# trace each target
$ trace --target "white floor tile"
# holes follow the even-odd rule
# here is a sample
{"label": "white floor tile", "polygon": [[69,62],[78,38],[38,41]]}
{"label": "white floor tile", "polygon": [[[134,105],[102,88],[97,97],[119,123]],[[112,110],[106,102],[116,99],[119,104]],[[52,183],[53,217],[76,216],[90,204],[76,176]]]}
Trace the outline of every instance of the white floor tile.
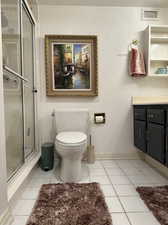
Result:
{"label": "white floor tile", "polygon": [[137,184],[133,185],[135,186],[135,188],[139,187],[143,187],[141,186],[146,187],[154,187],[161,186],[163,185],[159,183],[157,184]]}
{"label": "white floor tile", "polygon": [[13,223],[10,225],[25,225],[28,219],[28,216],[15,216],[14,219]]}
{"label": "white floor tile", "polygon": [[107,205],[109,209],[110,214],[111,213],[124,212],[124,211],[120,203],[120,202],[117,197],[107,197],[106,200]]}
{"label": "white floor tile", "polygon": [[118,164],[125,164],[123,163],[128,164],[132,164],[133,160],[127,159],[117,159],[114,161]]}
{"label": "white floor tile", "polygon": [[126,215],[127,214],[121,213],[113,213],[111,214],[113,225],[130,225],[130,224]]}
{"label": "white floor tile", "polygon": [[123,170],[123,169],[134,170],[136,168],[130,164],[131,165],[127,164],[122,164],[124,165],[120,165],[119,168]]}
{"label": "white floor tile", "polygon": [[160,224],[156,219],[151,213],[127,213],[128,217],[131,222],[132,225],[160,225]]}
{"label": "white floor tile", "polygon": [[98,161],[97,161],[93,164],[88,164],[88,168],[102,169],[103,169],[103,168],[102,164]]}
{"label": "white floor tile", "polygon": [[129,178],[133,184],[143,184],[141,183],[146,184],[152,184],[154,182],[152,177],[150,177],[152,176],[148,177],[144,175],[137,175],[131,176],[133,175],[130,176],[128,175]]}
{"label": "white floor tile", "polygon": [[123,168],[123,172],[127,175],[143,175],[143,172],[136,168]]}
{"label": "white floor tile", "polygon": [[101,188],[103,192],[106,197],[111,196],[116,196],[114,189],[112,186],[113,185],[100,185]]}
{"label": "white floor tile", "polygon": [[114,159],[109,159],[105,160],[100,160],[100,163],[104,165],[110,163],[116,163],[116,160]]}
{"label": "white floor tile", "polygon": [[50,178],[32,178],[28,184],[28,187],[40,187],[44,184],[46,184],[50,183]]}
{"label": "white floor tile", "polygon": [[26,188],[22,194],[21,197],[21,199],[37,199],[40,189],[41,188]]}
{"label": "white floor tile", "polygon": [[147,170],[151,168],[149,165],[145,164],[146,165],[138,165],[134,167],[138,169],[140,170],[144,168]]}
{"label": "white floor tile", "polygon": [[58,183],[62,183],[62,181],[60,179],[56,178],[51,178],[50,181],[50,183],[54,184]]}
{"label": "white floor tile", "polygon": [[85,178],[80,181],[77,183],[90,183],[90,178]]}
{"label": "white floor tile", "polygon": [[153,184],[154,183],[167,184],[168,184],[168,179],[165,177],[159,174],[155,175],[152,175],[154,176],[148,175],[147,174],[147,178],[149,178]]}
{"label": "white floor tile", "polygon": [[132,160],[132,164],[137,168],[150,168],[150,167],[145,161],[139,160]]}
{"label": "white floor tile", "polygon": [[152,168],[148,168],[148,169],[145,167],[137,169],[142,172],[144,175],[148,175],[152,176],[160,174],[158,172]]}
{"label": "white floor tile", "polygon": [[132,161],[133,160],[116,160],[117,164],[120,168],[134,168],[135,167]]}
{"label": "white floor tile", "polygon": [[90,175],[94,176],[95,175],[106,175],[105,170],[103,169],[98,169],[92,168],[94,169],[90,168],[89,171],[90,171]]}
{"label": "white floor tile", "polygon": [[146,174],[145,176],[148,181],[152,184],[154,184],[167,185],[168,183],[168,179],[165,177],[159,174],[155,175],[150,175]]}
{"label": "white floor tile", "polygon": [[137,196],[139,195],[137,191],[136,190],[135,186],[131,185],[114,185],[114,188],[117,193],[117,195],[122,196]]}
{"label": "white floor tile", "polygon": [[106,168],[106,170],[107,174],[111,176],[111,175],[115,176],[116,175],[123,175],[124,177],[124,173],[121,169],[117,168]]}
{"label": "white floor tile", "polygon": [[53,175],[54,171],[54,170],[47,171],[43,171],[41,168],[37,168],[36,170],[32,172],[32,177],[35,178],[45,178],[45,177],[49,178]]}
{"label": "white floor tile", "polygon": [[131,183],[129,179],[125,176],[109,176],[110,180],[111,180],[112,184],[130,184]]}
{"label": "white floor tile", "polygon": [[122,204],[126,212],[148,212],[149,210],[143,201],[141,200],[139,196],[130,196],[128,197],[119,197]]}
{"label": "white floor tile", "polygon": [[119,168],[116,162],[114,161],[116,160],[102,160],[104,161],[100,161],[104,168]]}
{"label": "white floor tile", "polygon": [[97,182],[101,184],[110,184],[110,182],[107,176],[90,176],[90,181],[93,182]]}
{"label": "white floor tile", "polygon": [[19,200],[15,206],[14,205],[13,211],[13,215],[16,216],[26,216],[30,215],[31,212],[35,203],[35,200]]}

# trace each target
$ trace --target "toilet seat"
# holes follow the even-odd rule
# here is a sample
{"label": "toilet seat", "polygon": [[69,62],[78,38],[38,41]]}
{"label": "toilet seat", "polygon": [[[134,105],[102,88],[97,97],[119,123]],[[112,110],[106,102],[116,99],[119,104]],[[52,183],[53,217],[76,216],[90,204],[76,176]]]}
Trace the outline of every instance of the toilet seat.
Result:
{"label": "toilet seat", "polygon": [[79,132],[60,132],[56,137],[56,142],[60,144],[61,145],[74,146],[78,146],[86,143],[87,139],[87,137],[85,133]]}

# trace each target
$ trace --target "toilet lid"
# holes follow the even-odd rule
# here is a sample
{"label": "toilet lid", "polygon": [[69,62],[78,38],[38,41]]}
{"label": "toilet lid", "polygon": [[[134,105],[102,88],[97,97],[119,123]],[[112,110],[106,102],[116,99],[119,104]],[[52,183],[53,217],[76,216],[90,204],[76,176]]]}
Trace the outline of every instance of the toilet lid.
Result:
{"label": "toilet lid", "polygon": [[72,144],[79,143],[85,141],[86,141],[87,137],[86,134],[85,134],[81,132],[60,132],[56,137],[56,139],[60,142],[67,144]]}

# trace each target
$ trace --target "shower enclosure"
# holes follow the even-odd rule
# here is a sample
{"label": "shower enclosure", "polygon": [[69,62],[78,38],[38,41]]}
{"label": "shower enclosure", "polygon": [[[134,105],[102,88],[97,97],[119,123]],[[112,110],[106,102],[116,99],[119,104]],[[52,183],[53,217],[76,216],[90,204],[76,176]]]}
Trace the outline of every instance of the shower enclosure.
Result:
{"label": "shower enclosure", "polygon": [[35,100],[34,93],[35,95],[34,70],[34,39],[35,23],[24,0],[1,0],[2,8],[2,36],[3,58],[3,73],[4,93],[5,115],[6,144],[7,171],[8,179],[12,177],[30,156],[35,150]]}

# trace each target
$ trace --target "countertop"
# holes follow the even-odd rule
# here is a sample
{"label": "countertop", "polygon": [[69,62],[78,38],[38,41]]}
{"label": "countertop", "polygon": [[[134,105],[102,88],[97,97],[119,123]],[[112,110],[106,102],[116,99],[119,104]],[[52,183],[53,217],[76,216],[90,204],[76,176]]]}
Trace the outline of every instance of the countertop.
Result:
{"label": "countertop", "polygon": [[159,104],[157,105],[164,104],[168,104],[168,96],[154,96],[150,97],[140,96],[141,97],[136,96],[134,97],[133,95],[132,100],[132,105],[145,105],[152,104],[150,105],[154,104],[153,105]]}

